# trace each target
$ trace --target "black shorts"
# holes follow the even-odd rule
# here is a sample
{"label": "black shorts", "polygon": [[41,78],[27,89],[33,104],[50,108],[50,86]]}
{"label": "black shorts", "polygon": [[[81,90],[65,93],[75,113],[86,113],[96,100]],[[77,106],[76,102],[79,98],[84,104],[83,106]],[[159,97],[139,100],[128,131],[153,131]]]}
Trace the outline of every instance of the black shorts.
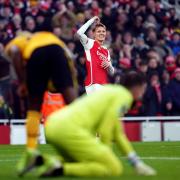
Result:
{"label": "black shorts", "polygon": [[73,83],[70,68],[68,64],[68,60],[63,49],[60,46],[56,45],[49,45],[44,47],[38,48],[33,52],[30,58],[27,63],[26,71],[27,79],[27,86],[29,93],[30,96],[36,96],[34,97],[40,96],[42,97],[47,88],[49,80],[51,80],[57,92],[61,92],[67,87],[73,86]]}

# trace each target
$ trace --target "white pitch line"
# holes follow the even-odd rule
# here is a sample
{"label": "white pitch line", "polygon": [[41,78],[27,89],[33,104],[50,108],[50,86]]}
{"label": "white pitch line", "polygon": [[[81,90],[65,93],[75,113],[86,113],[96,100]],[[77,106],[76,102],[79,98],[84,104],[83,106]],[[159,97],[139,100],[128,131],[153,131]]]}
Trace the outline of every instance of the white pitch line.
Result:
{"label": "white pitch line", "polygon": [[[140,159],[145,160],[162,160],[173,161],[174,160],[179,161],[180,159],[180,157],[140,157]],[[7,162],[13,162],[18,161],[19,158],[13,158],[11,159],[0,159],[0,163]],[[121,159],[128,159],[125,157],[121,157]]]}
{"label": "white pitch line", "polygon": [[147,160],[145,159],[150,160],[180,160],[180,157],[142,157],[139,159]]}
{"label": "white pitch line", "polygon": [[[140,159],[145,160],[180,160],[180,157],[140,157]],[[123,159],[128,159],[125,157],[120,157]]]}
{"label": "white pitch line", "polygon": [[19,160],[17,159],[0,159],[0,163],[5,162],[14,162]]}

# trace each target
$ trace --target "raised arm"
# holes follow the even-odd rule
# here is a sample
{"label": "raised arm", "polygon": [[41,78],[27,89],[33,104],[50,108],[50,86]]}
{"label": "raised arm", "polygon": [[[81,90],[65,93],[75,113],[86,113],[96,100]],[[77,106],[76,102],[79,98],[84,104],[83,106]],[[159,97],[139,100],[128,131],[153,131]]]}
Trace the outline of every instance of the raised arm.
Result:
{"label": "raised arm", "polygon": [[85,33],[90,26],[96,21],[99,22],[99,17],[95,16],[89,20],[82,26],[81,27],[77,32],[77,34],[83,46],[86,47],[89,42],[87,42],[93,39],[88,38],[85,34]]}
{"label": "raised arm", "polygon": [[68,10],[66,6],[64,5],[62,5],[62,7],[60,11],[55,14],[52,18],[52,26],[54,27],[58,26],[61,27],[61,17],[65,14],[69,17],[70,21],[74,26],[76,22],[76,17],[74,13]]}

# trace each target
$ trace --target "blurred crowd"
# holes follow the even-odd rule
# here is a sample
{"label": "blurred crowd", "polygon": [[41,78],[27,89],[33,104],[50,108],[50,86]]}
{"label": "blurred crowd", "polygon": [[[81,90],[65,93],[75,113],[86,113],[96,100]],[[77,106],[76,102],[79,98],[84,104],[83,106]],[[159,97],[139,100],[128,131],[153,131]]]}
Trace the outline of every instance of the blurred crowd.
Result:
{"label": "blurred crowd", "polygon": [[[72,54],[72,58],[77,70],[77,74],[79,85],[79,94],[84,94],[84,79],[86,74],[85,65],[85,60],[82,47],[78,39],[74,36],[77,29],[83,25],[87,20],[96,15],[100,17],[101,21],[107,28],[107,37],[105,45],[110,51],[112,63],[115,68],[115,75],[109,78],[111,83],[119,83],[124,72],[132,69],[143,72],[147,75],[147,80],[148,86],[143,100],[134,103],[133,107],[128,113],[129,116],[146,116],[169,115],[180,115],[180,22],[174,7],[165,8],[161,2],[157,0],[63,0],[0,0],[0,108],[0,118],[12,116],[15,118],[24,118],[26,109],[26,99],[19,99],[16,94],[16,89],[18,85],[18,81],[16,75],[10,62],[4,55],[3,51],[4,47],[18,32],[23,31],[35,32],[44,30],[51,31],[65,42]],[[87,32],[88,37],[92,37],[92,29]]]}

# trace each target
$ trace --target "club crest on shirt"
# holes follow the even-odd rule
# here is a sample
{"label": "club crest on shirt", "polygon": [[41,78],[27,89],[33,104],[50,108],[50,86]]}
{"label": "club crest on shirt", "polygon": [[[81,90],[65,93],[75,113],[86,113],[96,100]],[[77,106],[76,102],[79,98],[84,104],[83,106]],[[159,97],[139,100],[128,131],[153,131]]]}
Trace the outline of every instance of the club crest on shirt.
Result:
{"label": "club crest on shirt", "polygon": [[101,60],[108,60],[108,57],[106,56],[102,53],[98,51],[97,50],[97,54]]}

